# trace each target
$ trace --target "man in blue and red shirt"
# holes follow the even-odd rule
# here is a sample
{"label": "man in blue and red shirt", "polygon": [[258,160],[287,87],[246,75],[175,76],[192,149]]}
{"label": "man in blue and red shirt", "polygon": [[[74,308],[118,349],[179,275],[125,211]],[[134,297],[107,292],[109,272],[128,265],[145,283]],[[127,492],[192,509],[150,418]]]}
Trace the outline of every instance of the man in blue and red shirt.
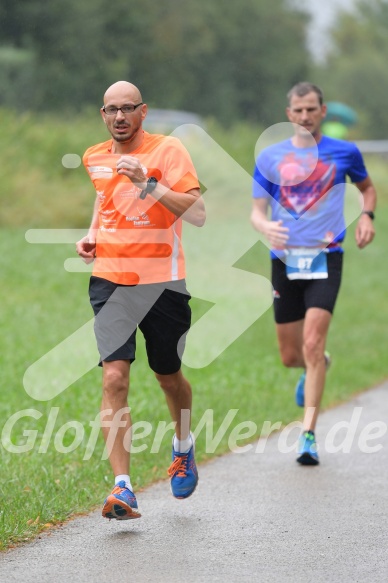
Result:
{"label": "man in blue and red shirt", "polygon": [[[300,441],[297,461],[305,465],[319,464],[315,434],[315,429],[325,382],[326,371],[330,363],[330,357],[325,350],[326,340],[341,280],[343,253],[342,244],[347,229],[344,216],[345,186],[347,175],[363,195],[363,207],[355,231],[356,244],[361,250],[373,240],[375,232],[373,223],[376,200],[376,191],[364,165],[361,153],[354,144],[324,136],[321,131],[321,124],[327,113],[320,88],[308,82],[300,82],[289,91],[287,115],[294,128],[293,137],[264,149],[257,158],[253,178],[253,206],[251,220],[254,228],[264,234],[271,246],[274,310],[279,349],[283,364],[288,367],[300,367],[304,369],[296,388],[297,404],[305,407],[303,430]],[[266,216],[271,207],[271,217]]]}

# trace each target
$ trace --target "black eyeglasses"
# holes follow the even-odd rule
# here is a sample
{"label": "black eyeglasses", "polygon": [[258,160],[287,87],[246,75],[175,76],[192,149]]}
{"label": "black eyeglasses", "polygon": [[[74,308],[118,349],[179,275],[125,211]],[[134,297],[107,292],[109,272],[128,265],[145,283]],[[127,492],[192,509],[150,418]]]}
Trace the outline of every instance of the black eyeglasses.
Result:
{"label": "black eyeglasses", "polygon": [[121,107],[109,106],[107,107],[103,106],[102,109],[106,115],[117,115],[117,112],[120,111],[125,115],[126,114],[132,113],[136,108],[143,104],[142,102],[135,105],[131,104],[125,105]]}

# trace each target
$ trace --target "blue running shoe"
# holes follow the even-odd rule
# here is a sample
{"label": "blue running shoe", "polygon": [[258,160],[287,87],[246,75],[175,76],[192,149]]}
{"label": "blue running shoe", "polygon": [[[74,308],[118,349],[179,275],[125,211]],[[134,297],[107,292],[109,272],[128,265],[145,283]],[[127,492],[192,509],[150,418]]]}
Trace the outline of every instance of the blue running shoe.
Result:
{"label": "blue running shoe", "polygon": [[314,433],[310,431],[304,431],[299,439],[298,452],[299,456],[296,461],[303,465],[315,465],[319,464],[319,459],[317,451],[318,449],[316,442]]}
{"label": "blue running shoe", "polygon": [[171,490],[174,497],[180,499],[188,498],[194,491],[198,482],[198,474],[194,457],[194,444],[187,453],[179,453],[172,449],[172,462],[168,470],[168,474],[171,478]]}
{"label": "blue running shoe", "polygon": [[304,391],[306,375],[306,371],[304,371],[301,375],[297,383],[295,390],[295,399],[297,406],[302,407],[304,407]]}
{"label": "blue running shoe", "polygon": [[136,498],[133,492],[126,488],[124,480],[117,483],[111,493],[106,499],[102,511],[102,516],[109,519],[125,520],[139,518],[141,517],[138,507]]}
{"label": "blue running shoe", "polygon": [[[295,400],[298,407],[304,407],[304,389],[305,385],[306,371],[304,371],[301,375],[297,383],[295,390]],[[324,354],[326,368],[326,372],[328,370],[331,364],[331,356],[326,350]]]}

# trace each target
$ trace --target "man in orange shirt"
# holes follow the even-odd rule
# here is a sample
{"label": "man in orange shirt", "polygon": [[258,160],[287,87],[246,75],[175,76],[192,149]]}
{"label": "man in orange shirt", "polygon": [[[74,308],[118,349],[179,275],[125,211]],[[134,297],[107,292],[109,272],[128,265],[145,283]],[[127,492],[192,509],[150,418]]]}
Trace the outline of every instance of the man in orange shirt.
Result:
{"label": "man in orange shirt", "polygon": [[107,88],[101,114],[112,139],[89,148],[82,159],[97,192],[92,221],[87,235],[76,244],[77,253],[88,263],[95,261],[89,287],[90,300],[95,314],[95,330],[103,374],[103,392],[101,410],[102,429],[115,479],[115,487],[105,501],[102,513],[105,518],[128,519],[141,517],[129,476],[131,420],[128,405],[129,380],[131,363],[135,360],[136,331],[139,327],[145,337],[148,362],[164,392],[176,430],[173,440],[172,462],[168,471],[171,478],[171,491],[176,498],[188,498],[197,486],[198,476],[194,458],[194,443],[190,428],[192,397],[191,386],[181,372],[181,359],[191,319],[190,297],[185,284],[185,264],[181,241],[182,219],[201,227],[205,222],[205,211],[197,177],[189,154],[177,138],[146,133],[141,126],[148,111],[138,88],[125,81],[120,81]]}

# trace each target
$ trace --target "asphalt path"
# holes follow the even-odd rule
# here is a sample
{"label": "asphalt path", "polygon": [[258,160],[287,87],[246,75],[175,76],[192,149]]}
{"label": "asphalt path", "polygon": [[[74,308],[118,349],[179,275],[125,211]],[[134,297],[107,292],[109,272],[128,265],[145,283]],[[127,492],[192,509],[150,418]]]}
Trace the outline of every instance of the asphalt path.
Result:
{"label": "asphalt path", "polygon": [[281,583],[360,582],[375,583],[388,581],[388,541],[387,526],[388,504],[388,382],[359,395],[351,401],[321,414],[317,435],[322,463],[315,467],[301,467],[295,460],[295,451],[291,451],[297,429],[274,433],[266,441],[258,440],[247,452],[227,454],[199,467],[200,477],[198,488],[190,499],[178,501],[171,496],[168,482],[161,482],[139,493],[138,500],[143,516],[137,520],[121,522],[104,520],[98,511],[45,533],[41,538],[0,555],[0,583],[185,583],[217,582],[228,583],[246,582]]}

